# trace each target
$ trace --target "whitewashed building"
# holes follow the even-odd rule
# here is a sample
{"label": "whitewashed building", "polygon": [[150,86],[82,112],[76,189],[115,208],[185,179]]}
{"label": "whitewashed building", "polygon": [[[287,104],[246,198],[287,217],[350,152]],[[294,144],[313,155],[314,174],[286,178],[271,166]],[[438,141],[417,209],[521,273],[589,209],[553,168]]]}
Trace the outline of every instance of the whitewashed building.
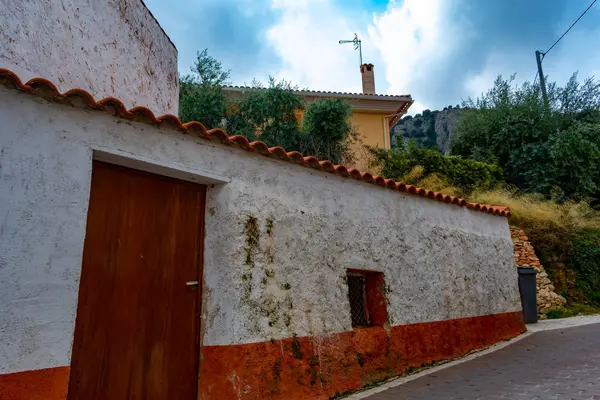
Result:
{"label": "whitewashed building", "polygon": [[3,36],[0,58],[0,400],[327,399],[444,359],[450,359],[520,334],[524,329],[506,209],[469,202],[347,168],[217,130],[206,131],[200,123],[183,124],[172,114],[177,112],[176,50],[140,0],[69,0],[58,2],[5,0],[0,22]]}
{"label": "whitewashed building", "polygon": [[8,70],[0,70],[0,119],[3,128],[0,137],[0,297],[0,393],[11,399],[66,399],[104,399],[110,398],[153,399],[257,399],[262,398],[325,399],[442,359],[455,357],[516,335],[524,331],[506,209],[470,203],[292,153],[214,131],[206,132],[200,124],[181,125],[175,116],[156,117],[145,107],[129,111],[115,99],[96,101],[83,90],[58,93],[49,81],[37,80],[24,84]]}

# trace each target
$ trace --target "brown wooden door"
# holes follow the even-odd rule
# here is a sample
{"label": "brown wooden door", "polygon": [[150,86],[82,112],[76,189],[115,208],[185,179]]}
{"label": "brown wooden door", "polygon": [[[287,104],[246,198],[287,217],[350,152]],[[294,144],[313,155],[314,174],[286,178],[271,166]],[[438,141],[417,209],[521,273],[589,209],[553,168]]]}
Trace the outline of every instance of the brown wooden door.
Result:
{"label": "brown wooden door", "polygon": [[205,187],[189,183],[98,162],[94,162],[75,331],[68,396],[68,400],[156,400],[161,399],[196,400],[198,388],[199,354],[199,300],[201,296],[201,282],[196,286],[186,283],[201,280],[201,265],[204,218]]}

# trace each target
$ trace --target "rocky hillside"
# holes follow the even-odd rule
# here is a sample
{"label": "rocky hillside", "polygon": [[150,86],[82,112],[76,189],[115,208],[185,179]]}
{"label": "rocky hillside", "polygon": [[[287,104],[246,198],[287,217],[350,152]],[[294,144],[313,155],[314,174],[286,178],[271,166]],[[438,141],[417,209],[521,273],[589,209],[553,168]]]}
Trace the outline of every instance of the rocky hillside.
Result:
{"label": "rocky hillside", "polygon": [[452,135],[456,124],[460,116],[460,109],[449,106],[440,111],[436,110],[424,110],[422,114],[417,114],[414,116],[406,116],[392,129],[392,148],[401,140],[415,140],[420,146],[427,147],[437,146],[440,152],[447,154],[447,144],[449,139]]}

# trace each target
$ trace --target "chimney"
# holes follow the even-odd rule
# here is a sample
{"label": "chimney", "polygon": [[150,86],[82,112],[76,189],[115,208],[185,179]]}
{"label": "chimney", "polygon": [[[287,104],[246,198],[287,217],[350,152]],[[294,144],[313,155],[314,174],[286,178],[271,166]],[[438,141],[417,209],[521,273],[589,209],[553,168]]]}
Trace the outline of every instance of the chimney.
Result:
{"label": "chimney", "polygon": [[373,64],[362,64],[360,67],[362,79],[363,94],[375,94],[374,68]]}

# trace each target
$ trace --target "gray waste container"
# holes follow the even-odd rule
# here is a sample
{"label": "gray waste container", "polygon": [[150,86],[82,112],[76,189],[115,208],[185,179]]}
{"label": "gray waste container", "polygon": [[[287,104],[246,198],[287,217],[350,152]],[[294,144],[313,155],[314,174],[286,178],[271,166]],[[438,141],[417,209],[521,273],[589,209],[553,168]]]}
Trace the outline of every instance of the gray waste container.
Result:
{"label": "gray waste container", "polygon": [[518,267],[519,281],[519,288],[523,312],[525,324],[538,323],[537,304],[536,279],[536,270],[532,267]]}

